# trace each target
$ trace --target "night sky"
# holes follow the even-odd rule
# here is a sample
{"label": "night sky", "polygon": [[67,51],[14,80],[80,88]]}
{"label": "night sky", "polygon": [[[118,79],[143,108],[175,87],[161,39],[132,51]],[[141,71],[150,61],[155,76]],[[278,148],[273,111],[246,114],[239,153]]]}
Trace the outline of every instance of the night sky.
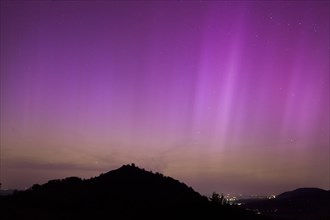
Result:
{"label": "night sky", "polygon": [[89,178],[119,167],[124,164],[134,162],[137,166],[160,172],[184,182],[203,194],[209,194],[214,191],[228,193],[278,193],[300,187],[317,187],[329,189],[330,159],[329,132],[329,1],[245,1],[241,2],[211,1],[158,2],[58,1],[1,1],[1,180],[4,188],[20,188],[30,187],[35,183],[44,183],[51,179],[73,176]]}

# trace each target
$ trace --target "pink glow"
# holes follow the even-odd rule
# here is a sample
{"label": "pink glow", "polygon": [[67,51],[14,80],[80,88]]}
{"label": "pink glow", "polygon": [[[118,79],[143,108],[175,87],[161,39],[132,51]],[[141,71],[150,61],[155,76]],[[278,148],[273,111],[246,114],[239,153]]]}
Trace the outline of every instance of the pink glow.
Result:
{"label": "pink glow", "polygon": [[238,2],[117,2],[61,1],[23,2],[1,1],[1,132],[2,182],[6,188],[21,188],[52,179],[75,175],[91,177],[134,161],[139,166],[178,178],[202,193],[223,192],[264,193],[279,192],[298,187],[313,186],[329,189],[329,1],[261,2],[256,1]]}

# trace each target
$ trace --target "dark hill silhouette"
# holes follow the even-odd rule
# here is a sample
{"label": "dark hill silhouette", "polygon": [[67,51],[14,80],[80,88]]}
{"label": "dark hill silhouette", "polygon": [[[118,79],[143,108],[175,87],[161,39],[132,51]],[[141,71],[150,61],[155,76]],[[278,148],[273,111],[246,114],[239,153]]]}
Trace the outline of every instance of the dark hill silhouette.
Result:
{"label": "dark hill silhouette", "polygon": [[264,199],[245,201],[245,207],[251,209],[258,210],[265,214],[270,216],[274,219],[287,219],[285,220],[296,219],[317,220],[330,219],[330,192],[322,189],[316,188],[300,188],[298,189],[280,194],[274,199]]}
{"label": "dark hill silhouette", "polygon": [[133,165],[125,165],[120,168],[90,179],[85,180],[75,177],[71,177],[61,180],[52,180],[45,184],[41,185],[35,185],[27,191],[17,192],[10,196],[0,198],[1,219],[185,219],[192,218],[196,219],[221,218],[229,217],[235,219],[263,219],[261,216],[257,216],[250,212],[235,206],[223,205],[211,203],[206,197],[201,195],[186,185],[170,177],[166,177],[159,173],[153,173],[139,168]]}
{"label": "dark hill silhouette", "polygon": [[317,188],[299,188],[292,191],[282,193],[277,196],[277,199],[286,200],[284,199],[289,199],[293,200],[298,199],[296,200],[304,199],[315,200],[319,200],[323,198],[323,197],[325,198],[329,196],[329,191]]}

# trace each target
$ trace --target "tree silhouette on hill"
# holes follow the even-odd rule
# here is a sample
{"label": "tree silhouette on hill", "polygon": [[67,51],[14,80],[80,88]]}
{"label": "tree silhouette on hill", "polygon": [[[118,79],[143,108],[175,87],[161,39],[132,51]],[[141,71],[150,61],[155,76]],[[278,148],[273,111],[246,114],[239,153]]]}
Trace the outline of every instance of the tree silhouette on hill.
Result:
{"label": "tree silhouette on hill", "polygon": [[[181,219],[196,218],[200,219],[211,218],[212,216],[225,217],[231,217],[235,219],[256,219],[256,216],[252,213],[234,206],[214,206],[207,197],[201,195],[190,187],[170,177],[165,176],[159,173],[155,173],[138,168],[134,163],[130,165],[125,165],[116,170],[111,171],[94,178],[83,180],[77,177],[71,177],[60,180],[52,180],[42,185],[33,185],[29,190],[18,192],[9,197],[0,197],[1,219],[112,219]],[[215,194],[214,198],[222,204],[223,198]]]}

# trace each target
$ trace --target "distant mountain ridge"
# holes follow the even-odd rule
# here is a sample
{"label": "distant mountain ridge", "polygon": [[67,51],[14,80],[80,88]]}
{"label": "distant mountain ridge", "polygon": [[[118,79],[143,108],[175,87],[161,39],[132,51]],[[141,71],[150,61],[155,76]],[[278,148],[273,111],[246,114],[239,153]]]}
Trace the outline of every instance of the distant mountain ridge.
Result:
{"label": "distant mountain ridge", "polygon": [[0,196],[2,196],[11,195],[15,190],[8,189],[6,190],[1,190],[0,188]]}
{"label": "distant mountain ridge", "polygon": [[270,199],[248,200],[244,201],[244,207],[253,210],[258,210],[262,213],[267,215],[275,219],[291,220],[295,219],[314,220],[321,220],[330,219],[330,191],[317,188],[299,188],[297,189],[279,194],[275,199]]}
{"label": "distant mountain ridge", "polygon": [[36,184],[27,191],[17,192],[11,196],[5,197],[0,197],[0,207],[1,219],[187,219],[191,218],[196,219],[207,219],[215,216],[219,218],[229,217],[235,219],[264,219],[260,216],[257,216],[250,212],[238,207],[211,203],[207,197],[201,195],[190,187],[170,177],[167,177],[159,173],[155,173],[141,169],[133,164],[131,164],[90,179],[84,180],[77,177],[71,177],[60,180],[52,180],[42,185]]}
{"label": "distant mountain ridge", "polygon": [[277,196],[277,199],[292,199],[304,197],[317,197],[318,200],[320,196],[322,197],[330,194],[330,191],[325,190],[318,188],[297,188],[299,189],[295,189],[295,190],[282,193]]}

